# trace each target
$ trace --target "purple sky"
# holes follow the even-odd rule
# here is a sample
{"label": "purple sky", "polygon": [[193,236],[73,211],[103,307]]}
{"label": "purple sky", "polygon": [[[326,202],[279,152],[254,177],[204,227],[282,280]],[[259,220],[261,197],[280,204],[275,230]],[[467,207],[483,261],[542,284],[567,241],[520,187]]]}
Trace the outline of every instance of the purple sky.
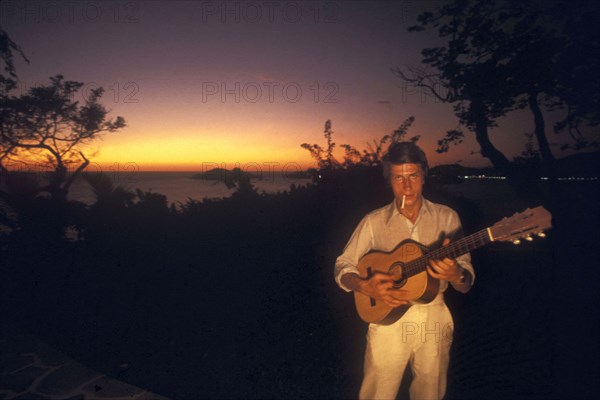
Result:
{"label": "purple sky", "polygon": [[[406,87],[389,71],[392,67],[419,63],[421,48],[437,43],[435,32],[409,33],[407,29],[422,10],[438,6],[439,1],[364,2],[360,1],[309,2],[173,1],[83,1],[79,2],[11,1],[0,2],[1,25],[23,49],[31,63],[16,62],[22,90],[37,83],[48,83],[48,77],[60,73],[67,79],[87,83],[82,92],[98,85],[107,89],[102,101],[113,116],[122,115],[129,125],[123,132],[107,135],[88,150],[94,161],[103,164],[135,163],[143,169],[196,169],[203,163],[217,163],[232,167],[236,163],[298,163],[304,167],[313,164],[308,152],[299,146],[304,142],[324,144],[323,125],[328,118],[332,120],[337,144],[348,143],[362,149],[367,142],[392,132],[409,116],[417,118],[408,135],[423,135],[419,143],[430,157],[432,165],[459,161],[468,166],[486,165],[487,161],[477,154],[479,148],[470,133],[464,144],[441,156],[435,153],[436,142],[447,130],[456,128],[458,122],[449,105],[436,102],[432,96]],[[522,150],[525,142],[524,133],[533,129],[532,117],[524,112],[499,121],[500,127],[491,131],[491,140],[511,158]]]}

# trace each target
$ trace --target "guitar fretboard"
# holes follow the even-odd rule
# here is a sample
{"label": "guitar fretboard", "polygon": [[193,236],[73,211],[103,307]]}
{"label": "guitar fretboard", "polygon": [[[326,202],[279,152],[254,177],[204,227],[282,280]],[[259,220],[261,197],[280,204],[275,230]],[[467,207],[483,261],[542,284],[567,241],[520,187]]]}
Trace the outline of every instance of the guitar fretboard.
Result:
{"label": "guitar fretboard", "polygon": [[484,229],[473,234],[463,238],[444,247],[437,248],[418,258],[410,261],[404,265],[403,272],[403,277],[409,278],[426,270],[430,260],[440,260],[446,258],[452,259],[476,249],[484,246],[492,242],[487,229]]}

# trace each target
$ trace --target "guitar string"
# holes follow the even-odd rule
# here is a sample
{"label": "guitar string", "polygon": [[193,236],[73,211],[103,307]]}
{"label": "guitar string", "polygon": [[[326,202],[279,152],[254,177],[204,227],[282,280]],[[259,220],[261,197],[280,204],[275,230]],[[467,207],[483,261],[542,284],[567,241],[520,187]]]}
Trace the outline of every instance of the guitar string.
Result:
{"label": "guitar string", "polygon": [[429,260],[434,259],[441,259],[447,256],[454,258],[469,251],[486,244],[490,242],[486,230],[482,230],[470,236],[463,238],[447,247],[438,248],[406,264],[405,274],[411,276],[417,273],[424,271],[429,264]]}
{"label": "guitar string", "polygon": [[431,259],[455,258],[470,251],[483,246],[491,242],[486,229],[480,231],[459,240],[446,247],[438,248],[414,260],[412,260],[404,265],[402,277],[407,278],[424,271],[429,263]]}

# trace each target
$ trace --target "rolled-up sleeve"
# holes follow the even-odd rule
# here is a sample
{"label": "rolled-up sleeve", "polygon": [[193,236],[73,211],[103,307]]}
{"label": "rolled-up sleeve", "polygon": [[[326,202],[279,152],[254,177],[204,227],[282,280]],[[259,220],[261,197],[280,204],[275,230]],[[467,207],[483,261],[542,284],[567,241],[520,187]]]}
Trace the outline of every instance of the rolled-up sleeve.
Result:
{"label": "rolled-up sleeve", "polygon": [[370,250],[371,250],[373,241],[373,233],[372,226],[369,220],[369,216],[365,216],[357,227],[345,247],[342,254],[336,259],[334,273],[335,280],[339,287],[348,292],[352,291],[341,283],[341,277],[347,273],[354,273],[359,274],[357,267],[360,258]]}
{"label": "rolled-up sleeve", "polygon": [[[456,233],[452,239],[452,241],[456,241],[464,237],[462,227],[459,216],[456,212],[452,210],[449,225],[449,231]],[[456,258],[456,260],[460,266],[469,272],[471,276],[471,287],[474,283],[475,279],[475,274],[473,266],[471,262],[471,258],[470,253],[466,253]]]}

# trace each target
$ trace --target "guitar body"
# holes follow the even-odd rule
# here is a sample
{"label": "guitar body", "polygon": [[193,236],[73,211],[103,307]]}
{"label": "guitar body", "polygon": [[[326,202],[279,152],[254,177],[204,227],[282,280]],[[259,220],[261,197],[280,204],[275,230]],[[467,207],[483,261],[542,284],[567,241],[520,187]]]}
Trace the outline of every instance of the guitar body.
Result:
{"label": "guitar body", "polygon": [[[412,240],[405,240],[390,252],[378,251],[371,251],[361,258],[357,266],[360,277],[367,279],[377,272],[390,274],[394,282],[394,287],[399,290],[400,297],[408,300],[412,303],[429,303],[438,295],[440,282],[427,274],[427,267],[431,260],[441,260],[447,257],[452,259],[495,241],[509,241],[519,245],[521,237],[532,241],[532,235],[545,236],[543,230],[551,227],[551,215],[542,205],[502,219],[493,225],[447,245],[430,251],[424,246]],[[384,325],[390,325],[399,319],[410,308],[411,304],[393,308],[355,291],[354,295],[357,310],[360,316],[365,322]]]}
{"label": "guitar body", "polygon": [[[399,289],[405,299],[418,303],[429,303],[438,295],[440,281],[432,277],[425,270],[409,277],[404,276],[403,269],[406,263],[422,256],[427,248],[412,240],[404,240],[394,250],[387,252],[374,250],[362,257],[357,266],[361,278],[368,278],[376,272],[391,274],[396,283],[394,287]],[[394,308],[361,293],[354,291],[355,301],[357,310],[361,318],[366,322],[384,325],[390,325],[399,319],[410,308],[410,304]]]}

